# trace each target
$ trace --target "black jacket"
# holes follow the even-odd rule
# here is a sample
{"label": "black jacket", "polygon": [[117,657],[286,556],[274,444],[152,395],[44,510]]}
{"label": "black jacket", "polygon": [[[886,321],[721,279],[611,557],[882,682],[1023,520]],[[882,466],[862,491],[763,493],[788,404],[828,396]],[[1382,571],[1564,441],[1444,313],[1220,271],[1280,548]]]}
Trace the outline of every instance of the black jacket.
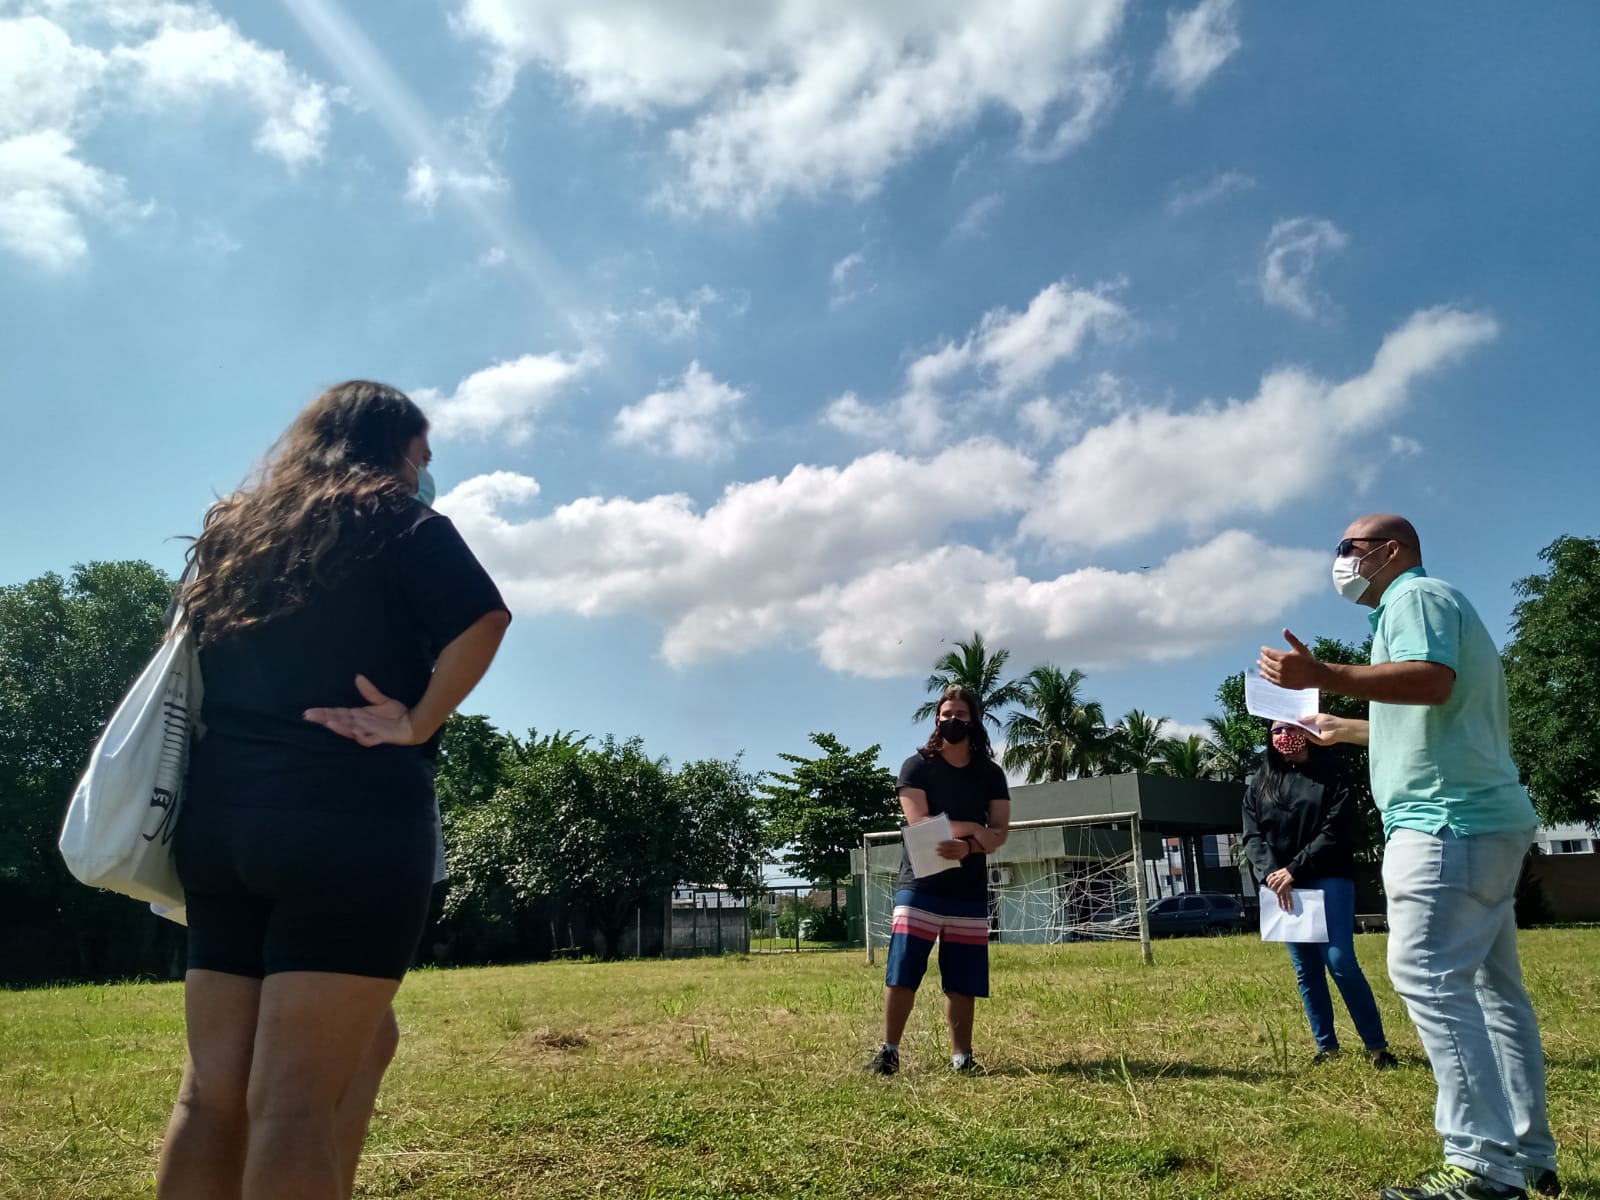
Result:
{"label": "black jacket", "polygon": [[1323,878],[1353,878],[1354,870],[1353,852],[1358,840],[1357,796],[1348,785],[1341,765],[1332,755],[1316,754],[1304,764],[1287,764],[1279,782],[1278,796],[1270,801],[1262,795],[1260,774],[1248,778],[1242,814],[1243,847],[1260,881],[1279,868],[1288,868],[1297,886],[1305,886]]}

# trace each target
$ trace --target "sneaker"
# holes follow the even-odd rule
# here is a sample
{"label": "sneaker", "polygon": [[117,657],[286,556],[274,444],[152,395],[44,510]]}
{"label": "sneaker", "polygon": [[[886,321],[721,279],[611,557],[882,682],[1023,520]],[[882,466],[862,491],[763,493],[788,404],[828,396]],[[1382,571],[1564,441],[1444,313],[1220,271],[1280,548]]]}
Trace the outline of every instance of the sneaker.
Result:
{"label": "sneaker", "polygon": [[865,1065],[864,1070],[870,1074],[885,1076],[890,1076],[896,1074],[899,1068],[899,1051],[884,1044],[869,1063]]}
{"label": "sneaker", "polygon": [[1371,1060],[1375,1069],[1380,1071],[1394,1069],[1399,1066],[1399,1062],[1392,1052],[1391,1053],[1387,1048],[1371,1052]]}
{"label": "sneaker", "polygon": [[1554,1198],[1562,1194],[1562,1186],[1556,1171],[1552,1169],[1537,1169],[1529,1168],[1524,1171],[1527,1191]]}
{"label": "sneaker", "polygon": [[1318,1050],[1311,1060],[1313,1065],[1323,1065],[1338,1060],[1341,1052],[1337,1049],[1330,1050]]}
{"label": "sneaker", "polygon": [[957,1073],[982,1073],[983,1069],[970,1054],[959,1066],[953,1066],[952,1070]]}
{"label": "sneaker", "polygon": [[1380,1194],[1380,1200],[1526,1200],[1527,1192],[1522,1188],[1501,1184],[1454,1164],[1445,1164],[1426,1173],[1413,1186],[1384,1188]]}

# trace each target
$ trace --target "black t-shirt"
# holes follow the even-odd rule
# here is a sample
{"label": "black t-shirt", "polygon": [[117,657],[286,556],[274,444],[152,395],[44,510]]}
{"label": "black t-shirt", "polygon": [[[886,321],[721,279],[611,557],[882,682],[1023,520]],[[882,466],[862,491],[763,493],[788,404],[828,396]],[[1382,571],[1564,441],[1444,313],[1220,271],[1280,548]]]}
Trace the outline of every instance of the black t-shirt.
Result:
{"label": "black t-shirt", "polygon": [[412,707],[425,693],[439,652],[485,614],[507,610],[496,587],[449,520],[420,504],[373,555],[354,563],[333,586],[315,588],[304,606],[260,625],[226,635],[200,649],[204,735],[196,751],[196,772],[219,801],[304,807],[398,805],[425,810],[432,800],[431,775],[440,735],[423,745],[364,747],[303,718],[308,707],[364,707],[354,676],[364,674],[382,693]]}
{"label": "black t-shirt", "polygon": [[[897,786],[922,790],[927,796],[929,816],[945,813],[950,820],[987,824],[991,801],[1009,799],[1009,788],[1004,771],[995,761],[975,755],[966,767],[954,767],[939,753],[925,759],[916,753],[902,764]],[[980,853],[968,854],[954,869],[919,878],[913,874],[908,856],[904,850],[897,886],[956,899],[984,899],[987,894],[986,857]]]}

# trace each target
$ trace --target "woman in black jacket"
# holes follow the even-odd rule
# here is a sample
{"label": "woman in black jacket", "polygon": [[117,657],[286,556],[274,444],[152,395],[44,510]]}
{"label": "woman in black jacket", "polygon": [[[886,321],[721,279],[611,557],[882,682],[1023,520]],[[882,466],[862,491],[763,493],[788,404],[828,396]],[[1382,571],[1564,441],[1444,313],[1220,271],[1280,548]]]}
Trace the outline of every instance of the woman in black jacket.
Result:
{"label": "woman in black jacket", "polygon": [[1255,870],[1287,909],[1294,888],[1316,888],[1324,893],[1329,941],[1325,943],[1287,943],[1305,1009],[1318,1049],[1313,1061],[1323,1063],[1340,1053],[1327,977],[1331,974],[1374,1065],[1382,1070],[1394,1066],[1374,997],[1354,952],[1354,850],[1357,840],[1357,802],[1335,752],[1311,743],[1302,729],[1275,722],[1262,767],[1249,779],[1243,806],[1243,846]]}

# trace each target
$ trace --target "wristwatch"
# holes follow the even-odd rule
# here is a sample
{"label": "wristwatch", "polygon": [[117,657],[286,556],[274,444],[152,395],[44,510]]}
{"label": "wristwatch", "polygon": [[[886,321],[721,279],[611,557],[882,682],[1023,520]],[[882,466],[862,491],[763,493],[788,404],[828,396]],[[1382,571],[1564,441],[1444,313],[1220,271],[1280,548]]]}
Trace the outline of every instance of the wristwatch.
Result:
{"label": "wristwatch", "polygon": [[960,840],[968,843],[971,848],[970,853],[983,853],[983,848],[974,835],[964,835]]}

